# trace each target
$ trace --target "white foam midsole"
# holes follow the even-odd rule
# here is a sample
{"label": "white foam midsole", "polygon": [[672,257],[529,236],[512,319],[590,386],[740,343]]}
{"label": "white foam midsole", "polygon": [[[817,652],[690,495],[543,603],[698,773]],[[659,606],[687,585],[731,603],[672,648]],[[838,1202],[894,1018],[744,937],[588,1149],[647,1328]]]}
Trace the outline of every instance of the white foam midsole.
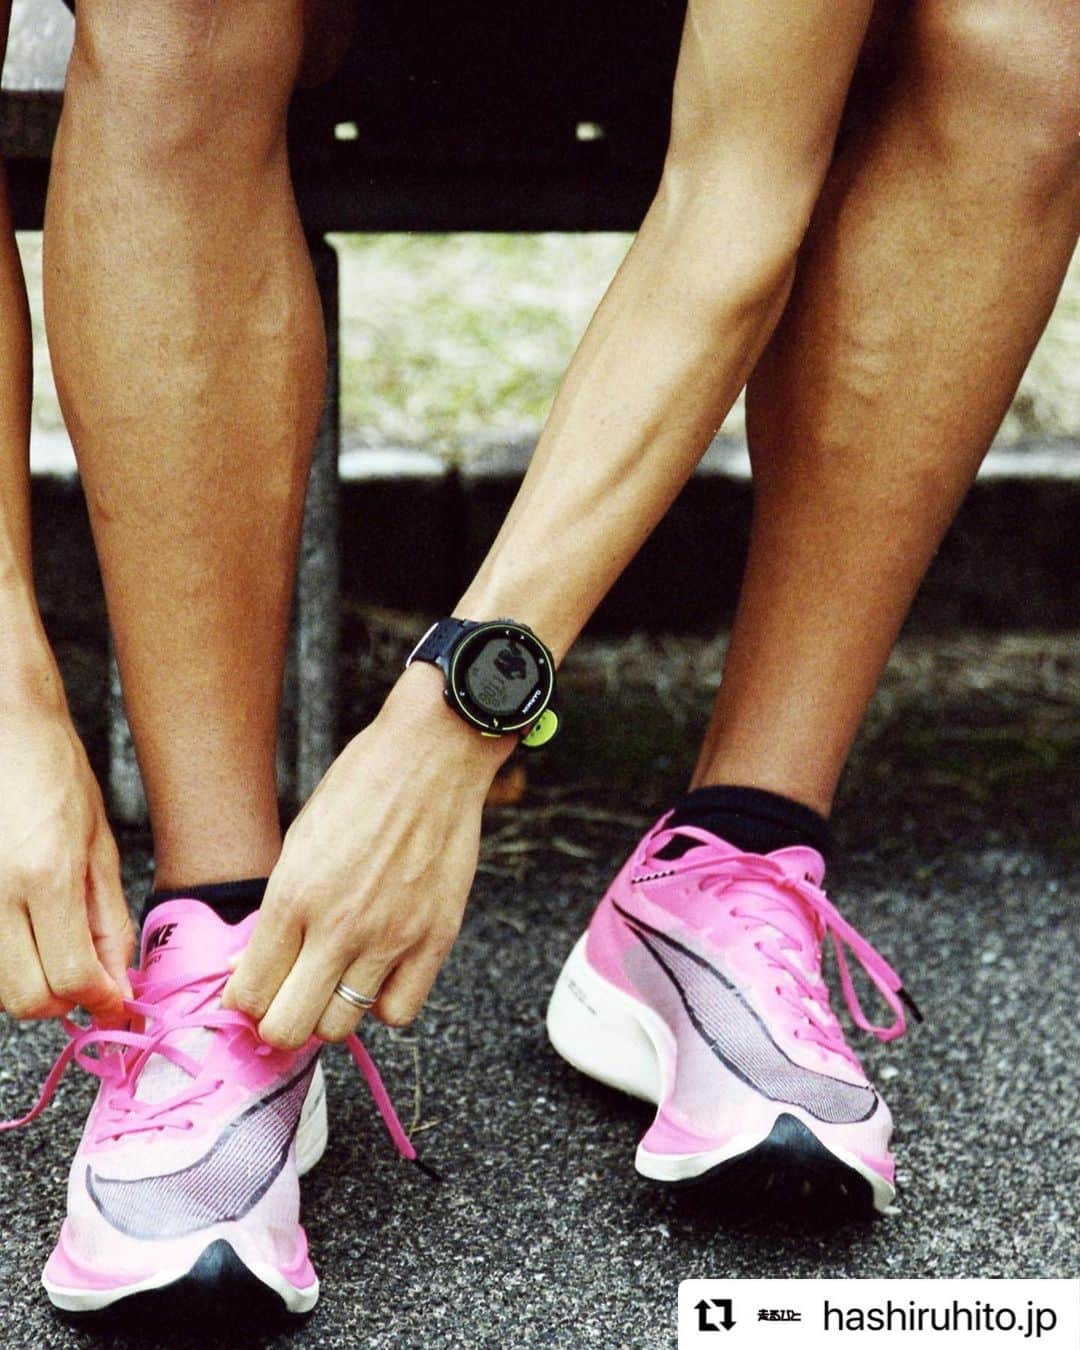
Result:
{"label": "white foam midsole", "polygon": [[547,1007],[547,1029],[552,1045],[565,1060],[594,1079],[656,1105],[660,1103],[665,1077],[663,1063],[672,1059],[669,1049],[672,1034],[659,1016],[599,976],[588,963],[585,955],[586,935],[582,936],[565,962]]}
{"label": "white foam midsole", "polygon": [[298,1174],[303,1177],[316,1165],[323,1155],[328,1142],[328,1124],[325,1079],[321,1061],[317,1063],[303,1106],[296,1136],[296,1157]]}
{"label": "white foam midsole", "polygon": [[[197,1263],[210,1242],[193,1242],[191,1257],[174,1263],[141,1280],[128,1285],[103,1289],[75,1289],[57,1285],[43,1274],[42,1283],[52,1304],[65,1311],[77,1313],[99,1311],[125,1298],[164,1288],[184,1278]],[[310,1312],[317,1302],[319,1291],[318,1279],[308,1288],[296,1288],[270,1264],[244,1261],[245,1266],[263,1283],[279,1295],[290,1313]]]}
{"label": "white foam midsole", "polygon": [[[573,1066],[602,1083],[659,1106],[673,1077],[676,1051],[675,1039],[666,1023],[652,1009],[610,983],[587,962],[585,935],[581,937],[565,962],[550,999],[547,1014],[547,1031],[554,1049]],[[638,1172],[652,1179],[668,1182],[685,1181],[703,1175],[720,1164],[747,1153],[767,1138],[775,1121],[771,1119],[763,1128],[735,1136],[718,1148],[683,1154],[659,1154],[638,1146],[634,1163]],[[864,1178],[872,1188],[875,1208],[882,1212],[892,1201],[896,1192],[889,1182],[855,1155],[832,1144],[820,1141],[838,1160]],[[778,1103],[777,1115],[784,1111],[802,1120],[813,1131],[813,1123],[798,1107]]]}

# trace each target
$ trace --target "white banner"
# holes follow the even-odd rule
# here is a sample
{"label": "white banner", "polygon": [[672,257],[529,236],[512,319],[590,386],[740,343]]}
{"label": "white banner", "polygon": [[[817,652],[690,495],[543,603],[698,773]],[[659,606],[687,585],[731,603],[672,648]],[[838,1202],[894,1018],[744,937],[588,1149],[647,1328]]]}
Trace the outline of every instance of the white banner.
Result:
{"label": "white banner", "polygon": [[1077,1350],[1080,1345],[1080,1280],[996,1279],[694,1279],[681,1282],[678,1297],[678,1350],[771,1350],[838,1350],[879,1346],[884,1350],[938,1346],[961,1350],[1007,1350],[1009,1346],[1046,1350]]}

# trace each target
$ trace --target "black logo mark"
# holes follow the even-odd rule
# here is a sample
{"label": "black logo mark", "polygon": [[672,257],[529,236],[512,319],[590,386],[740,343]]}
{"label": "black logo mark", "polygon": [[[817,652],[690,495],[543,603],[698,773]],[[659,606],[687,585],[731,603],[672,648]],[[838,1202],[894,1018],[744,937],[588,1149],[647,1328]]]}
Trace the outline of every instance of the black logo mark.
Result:
{"label": "black logo mark", "polygon": [[[719,1331],[723,1329],[730,1330],[735,1324],[732,1314],[732,1301],[728,1299],[718,1299],[708,1300],[702,1299],[695,1306],[698,1313],[698,1331]],[[722,1309],[722,1315],[716,1323],[708,1319],[710,1307]]]}
{"label": "black logo mark", "polygon": [[166,946],[175,930],[177,924],[173,922],[164,924],[154,931],[147,942],[146,957]]}

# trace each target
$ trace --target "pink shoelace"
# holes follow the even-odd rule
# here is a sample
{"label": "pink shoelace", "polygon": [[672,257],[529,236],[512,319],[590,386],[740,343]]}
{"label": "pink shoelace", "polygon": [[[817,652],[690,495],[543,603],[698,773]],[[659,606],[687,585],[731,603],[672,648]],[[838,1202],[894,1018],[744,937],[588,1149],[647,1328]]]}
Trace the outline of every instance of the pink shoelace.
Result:
{"label": "pink shoelace", "polygon": [[[252,1036],[255,1054],[269,1055],[273,1048],[260,1040],[254,1020],[241,1011],[220,1009],[218,1000],[232,971],[224,970],[186,979],[156,982],[139,971],[128,971],[134,996],[123,1004],[133,1019],[141,1019],[144,1031],[105,1028],[93,1023],[84,1028],[68,1018],[61,1019],[69,1039],[49,1071],[36,1104],[19,1119],[0,1122],[0,1132],[30,1124],[48,1106],[65,1071],[72,1060],[111,1087],[104,1100],[93,1142],[150,1130],[194,1128],[192,1114],[201,1099],[210,1096],[222,1086],[222,1081],[208,1076],[200,1063],[169,1040],[183,1031],[200,1029],[242,1031]],[[395,1110],[371,1055],[355,1034],[344,1042],[367,1084],[387,1130],[401,1156],[432,1172],[419,1158]],[[180,1091],[159,1102],[138,1101],[134,1095],[140,1076],[154,1055],[167,1059],[190,1075],[190,1081]],[[173,997],[186,995],[181,1009],[172,1004]],[[163,1001],[169,1000],[168,1012],[163,1014]]]}
{"label": "pink shoelace", "polygon": [[[755,942],[755,948],[771,965],[789,976],[792,988],[777,987],[776,992],[810,1023],[806,1038],[857,1065],[858,1061],[845,1042],[842,1029],[830,1011],[828,991],[818,968],[812,974],[783,955],[787,951],[803,954],[806,950],[805,923],[808,918],[818,941],[831,937],[841,988],[855,1025],[885,1043],[903,1035],[906,1029],[905,1004],[917,1021],[924,1020],[898,975],[880,953],[841,915],[824,892],[810,880],[792,875],[770,856],[739,852],[702,861],[698,889],[718,899],[737,882],[759,880],[776,889],[775,898],[755,898],[753,909],[743,907],[736,899],[729,911],[732,917],[745,921],[748,931],[758,927],[771,930],[773,935]],[[888,1026],[874,1025],[865,1014],[852,981],[847,950],[854,956],[895,1016]],[[662,864],[655,854],[678,835],[690,836],[707,845],[715,843],[711,835],[689,826],[655,835],[648,848],[651,861]],[[812,1016],[803,999],[828,1013],[825,1017]]]}

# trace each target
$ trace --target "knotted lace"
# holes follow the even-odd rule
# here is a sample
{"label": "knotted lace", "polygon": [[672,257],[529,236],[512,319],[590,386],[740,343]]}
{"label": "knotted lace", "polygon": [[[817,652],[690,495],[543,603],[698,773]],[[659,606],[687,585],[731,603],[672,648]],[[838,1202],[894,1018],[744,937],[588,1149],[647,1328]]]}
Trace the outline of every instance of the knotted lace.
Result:
{"label": "knotted lace", "polygon": [[[0,1132],[31,1123],[49,1104],[66,1069],[73,1060],[107,1085],[91,1141],[95,1144],[151,1130],[193,1129],[200,1102],[225,1085],[177,1043],[185,1039],[180,1033],[196,1031],[228,1031],[250,1036],[256,1055],[271,1055],[274,1049],[260,1039],[254,1019],[239,1010],[222,1009],[219,999],[231,972],[227,969],[185,978],[158,981],[139,971],[128,971],[134,996],[123,1004],[140,1030],[105,1028],[94,1022],[84,1027],[67,1018],[60,1019],[69,1038],[46,1077],[36,1104],[22,1117],[0,1123]],[[415,1150],[396,1113],[372,1057],[358,1037],[352,1035],[345,1043],[367,1084],[390,1137],[404,1158],[420,1163]],[[180,1090],[160,1101],[138,1100],[135,1095],[140,1077],[154,1056],[170,1061],[190,1077]]]}
{"label": "knotted lace", "polygon": [[[677,836],[688,836],[713,847],[696,863],[692,851],[681,860],[688,870],[700,870],[698,889],[719,900],[733,887],[756,880],[769,886],[768,896],[743,892],[732,898],[729,915],[743,921],[748,932],[761,927],[767,933],[753,945],[769,964],[789,977],[788,986],[778,985],[775,991],[810,1024],[806,1038],[856,1064],[857,1060],[844,1041],[842,1029],[830,1011],[828,991],[821,976],[818,946],[827,934],[832,940],[841,987],[855,1025],[885,1043],[902,1036],[906,1029],[904,1002],[920,1022],[922,1017],[892,967],[858,931],[845,920],[820,887],[807,876],[792,875],[772,856],[738,852],[718,854],[715,837],[700,829],[682,826],[653,835],[639,861],[644,864],[664,864],[657,854]],[[895,1016],[890,1025],[877,1026],[865,1015],[852,980],[847,953],[852,953]],[[815,939],[810,968],[789,959],[785,953],[806,954],[808,921]]]}

